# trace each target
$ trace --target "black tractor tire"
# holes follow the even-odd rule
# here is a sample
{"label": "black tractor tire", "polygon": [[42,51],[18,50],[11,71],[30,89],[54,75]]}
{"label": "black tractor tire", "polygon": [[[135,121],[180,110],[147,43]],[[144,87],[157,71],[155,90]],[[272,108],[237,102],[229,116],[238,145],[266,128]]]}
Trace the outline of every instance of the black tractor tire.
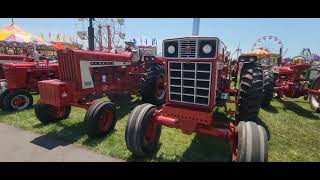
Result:
{"label": "black tractor tire", "polygon": [[65,106],[64,109],[64,115],[60,117],[54,116],[54,110],[52,110],[52,106],[38,102],[35,107],[35,114],[38,120],[44,124],[52,123],[57,122],[64,119],[68,118],[71,111],[71,106]]}
{"label": "black tractor tire", "polygon": [[251,121],[255,122],[257,121],[257,117],[260,109],[263,90],[263,77],[262,70],[257,64],[253,63],[245,63],[242,68],[241,71],[240,78],[240,82],[238,100],[238,114],[235,118],[239,121]]}
{"label": "black tractor tire", "polygon": [[268,160],[268,139],[267,134],[265,128],[253,122],[248,122],[240,121],[240,122],[237,127],[238,138],[237,157],[236,161],[239,162],[267,162]]}
{"label": "black tractor tire", "polygon": [[7,96],[9,92],[7,91],[9,90],[5,90],[5,91],[1,93],[0,98],[0,108],[3,109],[3,108],[4,104],[3,106],[5,96]]}
{"label": "black tractor tire", "polygon": [[91,105],[86,114],[84,120],[84,128],[87,135],[92,138],[105,136],[111,132],[114,128],[116,124],[115,106],[114,103],[113,103],[106,101],[99,101]]}
{"label": "black tractor tire", "polygon": [[[29,108],[33,105],[33,98],[31,94],[28,91],[21,89],[17,90],[15,90],[9,93],[5,96],[4,96],[3,100],[3,104],[2,109],[5,111],[17,111]],[[14,102],[15,98],[18,98],[16,97],[20,97],[25,99],[25,104],[24,104],[21,106],[16,106]]]}
{"label": "black tractor tire", "polygon": [[126,145],[130,152],[134,155],[140,157],[144,157],[150,155],[155,152],[158,146],[161,132],[162,126],[158,124],[154,130],[154,134],[153,138],[154,139],[149,142],[145,139],[147,133],[146,132],[150,122],[151,122],[153,114],[156,109],[155,105],[150,104],[146,103],[136,107],[129,116],[125,132],[125,137]]}
{"label": "black tractor tire", "polygon": [[[164,104],[166,97],[166,91],[163,83],[163,88],[159,87],[158,86],[158,81],[162,81],[164,83],[164,77],[165,72],[163,67],[155,63],[151,69],[150,67],[145,78],[145,80],[143,88],[141,92],[142,100],[145,103],[149,103],[153,104],[157,106]],[[157,88],[159,92],[162,92],[158,94],[160,95],[157,95]]]}
{"label": "black tractor tire", "polygon": [[[308,97],[308,101],[310,105],[311,109],[313,109],[316,113],[320,113],[320,102],[318,96],[317,96],[310,94]],[[320,77],[318,77],[312,84],[310,88],[312,90],[320,90]]]}
{"label": "black tractor tire", "polygon": [[261,102],[261,107],[267,107],[269,106],[273,96],[274,92],[274,76],[272,71],[268,69],[265,69],[263,73],[263,96]]}

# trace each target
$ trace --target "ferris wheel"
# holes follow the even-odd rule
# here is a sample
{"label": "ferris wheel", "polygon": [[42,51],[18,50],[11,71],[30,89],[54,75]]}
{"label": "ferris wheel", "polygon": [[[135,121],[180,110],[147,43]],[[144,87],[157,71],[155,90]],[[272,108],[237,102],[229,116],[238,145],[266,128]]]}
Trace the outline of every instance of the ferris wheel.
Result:
{"label": "ferris wheel", "polygon": [[[110,43],[113,49],[125,48],[124,47],[124,43],[126,35],[124,32],[125,32],[125,22],[124,18],[95,18],[93,22],[93,25],[95,37],[95,47],[98,48],[103,49],[108,47],[108,35],[109,37],[111,42]],[[87,46],[88,35],[87,31],[88,23],[88,18],[77,18],[76,23],[77,35],[84,46]]]}
{"label": "ferris wheel", "polygon": [[278,37],[274,36],[263,36],[255,41],[252,48],[252,51],[256,49],[263,49],[271,53],[275,54],[279,54],[280,47],[281,48],[283,49],[284,46],[282,42]]}

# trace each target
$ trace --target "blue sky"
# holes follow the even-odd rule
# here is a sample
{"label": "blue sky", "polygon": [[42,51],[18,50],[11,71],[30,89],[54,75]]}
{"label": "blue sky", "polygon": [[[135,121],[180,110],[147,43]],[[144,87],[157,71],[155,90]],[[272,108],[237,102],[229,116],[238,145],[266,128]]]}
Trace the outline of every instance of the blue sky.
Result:
{"label": "blue sky", "polygon": [[[320,54],[320,18],[314,18],[307,19],[303,18],[292,18],[288,19],[280,18],[266,18],[262,19],[250,18],[201,18],[200,27],[200,36],[215,36],[220,38],[232,52],[237,48],[239,41],[242,52],[250,51],[255,41],[263,36],[276,36],[283,41],[284,49],[288,49],[286,56],[294,56],[299,54],[303,48],[310,48],[312,53]],[[141,37],[146,38],[157,38],[159,43],[162,39],[183,36],[188,36],[192,34],[192,18],[126,18],[125,31],[128,39],[136,38],[139,42]],[[46,33],[51,32],[52,34],[61,33],[68,35],[75,35],[81,26],[76,23],[76,19],[72,18],[24,18],[26,19],[15,18],[14,22],[25,30],[37,35],[41,33]],[[1,27],[11,24],[11,18],[2,18],[0,22]],[[272,42],[270,42],[270,46],[272,46]]]}

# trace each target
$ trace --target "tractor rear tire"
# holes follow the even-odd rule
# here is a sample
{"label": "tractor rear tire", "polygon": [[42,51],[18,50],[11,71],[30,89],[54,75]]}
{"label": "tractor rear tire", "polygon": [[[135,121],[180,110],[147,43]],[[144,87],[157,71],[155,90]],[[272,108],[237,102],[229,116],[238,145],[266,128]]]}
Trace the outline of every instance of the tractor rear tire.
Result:
{"label": "tractor rear tire", "polygon": [[237,153],[237,157],[236,161],[239,162],[267,162],[268,160],[268,139],[267,134],[265,128],[253,122],[248,122],[240,121],[240,122],[237,127],[238,137]]}
{"label": "tractor rear tire", "polygon": [[[320,113],[320,98],[317,96],[313,95],[309,95],[308,97],[308,101],[310,105],[311,109],[313,109],[315,112]],[[320,77],[319,77],[312,83],[314,84],[312,84],[310,89],[313,90],[320,90]]]}
{"label": "tractor rear tire", "polygon": [[240,85],[238,99],[238,112],[239,114],[235,117],[239,121],[251,121],[255,122],[257,121],[257,117],[260,109],[263,90],[263,77],[262,70],[257,64],[253,63],[248,63],[243,65],[240,76]]}
{"label": "tractor rear tire", "polygon": [[153,104],[157,106],[164,104],[166,96],[165,88],[164,83],[164,69],[162,66],[158,65],[153,65],[155,66],[152,71],[152,73],[150,73],[147,75],[145,84],[142,90],[141,97],[142,95],[142,101],[145,103],[149,103]]}
{"label": "tractor rear tire", "polygon": [[[31,94],[27,91],[22,89],[18,89],[20,90],[15,90],[3,97],[3,105],[2,107],[4,111],[17,111],[29,108],[33,105],[33,98]],[[19,100],[23,102],[20,104]]]}
{"label": "tractor rear tire", "polygon": [[1,93],[0,98],[0,108],[3,109],[3,108],[4,104],[3,106],[5,96],[7,96],[9,92],[7,91],[9,90],[5,90],[5,91]]}
{"label": "tractor rear tire", "polygon": [[90,106],[88,110],[84,119],[84,127],[85,131],[89,137],[93,138],[97,137],[101,137],[106,135],[110,133],[114,128],[116,124],[115,106],[113,103],[105,101],[99,101]]}
{"label": "tractor rear tire", "polygon": [[136,107],[129,116],[125,132],[125,139],[127,148],[136,156],[141,157],[147,156],[155,152],[158,146],[161,132],[162,126],[154,122],[152,117],[156,109],[154,105],[146,103]]}
{"label": "tractor rear tire", "polygon": [[35,114],[38,120],[44,124],[52,123],[57,122],[64,119],[68,118],[71,111],[71,106],[65,106],[64,108],[64,112],[62,116],[57,116],[57,110],[53,107],[49,105],[38,102],[35,107]]}
{"label": "tractor rear tire", "polygon": [[263,95],[261,103],[261,107],[267,107],[269,106],[273,96],[274,92],[274,76],[272,71],[270,70],[264,70],[263,75]]}

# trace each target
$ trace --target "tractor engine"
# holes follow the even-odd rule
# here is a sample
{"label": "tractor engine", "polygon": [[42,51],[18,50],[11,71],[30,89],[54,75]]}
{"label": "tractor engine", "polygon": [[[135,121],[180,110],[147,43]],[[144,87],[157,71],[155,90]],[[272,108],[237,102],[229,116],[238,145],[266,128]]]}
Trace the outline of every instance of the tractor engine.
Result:
{"label": "tractor engine", "polygon": [[[163,49],[167,67],[167,95],[168,93],[167,103],[163,108],[163,113],[174,117],[178,117],[181,130],[188,134],[195,130],[196,126],[201,125],[211,125],[211,115],[206,112],[211,112],[216,104],[216,99],[226,99],[226,94],[227,90],[223,88],[229,85],[226,81],[227,75],[223,70],[227,70],[226,69],[223,63],[224,56],[223,58],[224,44],[217,38],[195,37],[186,38],[168,39],[163,42]],[[183,111],[175,109],[178,108],[184,107]],[[197,118],[192,120],[188,117]]]}

